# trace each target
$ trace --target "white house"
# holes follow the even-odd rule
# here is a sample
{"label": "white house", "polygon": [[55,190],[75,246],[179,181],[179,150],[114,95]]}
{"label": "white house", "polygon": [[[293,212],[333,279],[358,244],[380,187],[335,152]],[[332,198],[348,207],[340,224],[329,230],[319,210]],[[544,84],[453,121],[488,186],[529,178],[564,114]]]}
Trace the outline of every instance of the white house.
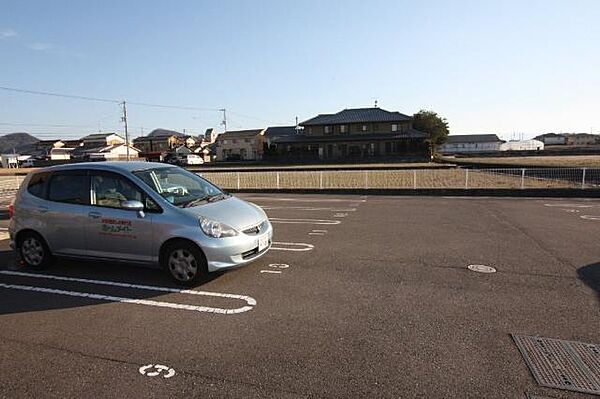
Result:
{"label": "white house", "polygon": [[[116,144],[93,150],[87,153],[90,160],[118,160],[120,159],[125,160],[127,157],[127,146],[124,144]],[[129,154],[130,158],[137,158],[140,152],[140,150],[132,146],[129,146]]]}
{"label": "white house", "polygon": [[18,166],[18,160],[19,154],[1,154],[0,157],[0,161],[3,168],[17,168]]}
{"label": "white house", "polygon": [[67,160],[71,159],[71,153],[74,149],[75,148],[55,147],[50,150],[50,160]]}
{"label": "white house", "polygon": [[496,134],[474,134],[472,135],[452,135],[448,136],[446,142],[438,147],[438,152],[444,154],[476,153],[493,152],[500,151],[500,147],[503,142]]}
{"label": "white house", "polygon": [[119,135],[115,133],[97,133],[95,134],[91,134],[82,138],[83,146],[87,148],[95,148],[108,146],[125,143],[125,139]]}
{"label": "white house", "polygon": [[536,151],[544,149],[544,144],[542,141],[533,139],[534,140],[525,140],[511,141],[504,143],[502,143],[500,147],[500,151]]}

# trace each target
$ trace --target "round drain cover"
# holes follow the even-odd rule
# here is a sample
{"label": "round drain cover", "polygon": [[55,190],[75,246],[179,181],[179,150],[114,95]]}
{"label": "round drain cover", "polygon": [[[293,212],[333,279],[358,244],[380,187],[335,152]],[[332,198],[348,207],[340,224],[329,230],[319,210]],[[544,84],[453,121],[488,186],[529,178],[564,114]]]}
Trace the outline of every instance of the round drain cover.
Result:
{"label": "round drain cover", "polygon": [[496,269],[490,266],[478,264],[472,264],[467,266],[469,270],[481,273],[495,273]]}

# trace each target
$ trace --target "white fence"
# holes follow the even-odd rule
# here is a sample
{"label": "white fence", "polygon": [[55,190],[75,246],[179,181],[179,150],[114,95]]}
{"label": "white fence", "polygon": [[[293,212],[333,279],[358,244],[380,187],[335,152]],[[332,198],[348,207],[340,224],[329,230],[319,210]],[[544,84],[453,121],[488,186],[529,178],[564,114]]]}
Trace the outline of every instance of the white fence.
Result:
{"label": "white fence", "polygon": [[600,188],[600,168],[499,168],[497,169],[435,169],[379,170],[307,171],[221,172],[205,172],[199,174],[224,189],[384,189],[527,189],[531,188],[594,189]]}
{"label": "white fence", "polygon": [[[462,189],[600,189],[600,168],[509,168],[487,169],[421,169],[314,171],[204,172],[199,174],[224,189],[232,190],[255,189]],[[0,204],[5,205],[11,201],[25,176],[0,176]]]}

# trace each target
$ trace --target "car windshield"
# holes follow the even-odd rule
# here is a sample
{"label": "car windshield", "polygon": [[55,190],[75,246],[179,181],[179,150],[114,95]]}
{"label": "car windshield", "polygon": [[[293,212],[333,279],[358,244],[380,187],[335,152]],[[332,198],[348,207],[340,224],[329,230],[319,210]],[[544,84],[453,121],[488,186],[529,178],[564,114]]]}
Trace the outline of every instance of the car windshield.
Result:
{"label": "car windshield", "polygon": [[132,172],[152,189],[172,204],[181,207],[196,206],[214,200],[225,198],[226,196],[220,189],[199,176],[180,168],[172,167],[166,167],[162,168],[155,168]]}

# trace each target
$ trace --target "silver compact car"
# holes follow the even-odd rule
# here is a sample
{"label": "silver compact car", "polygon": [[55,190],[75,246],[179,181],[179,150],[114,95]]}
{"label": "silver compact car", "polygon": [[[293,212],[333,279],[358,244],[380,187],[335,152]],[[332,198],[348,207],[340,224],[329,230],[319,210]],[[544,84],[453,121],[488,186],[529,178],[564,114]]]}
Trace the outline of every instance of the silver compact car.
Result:
{"label": "silver compact car", "polygon": [[177,282],[189,285],[198,282],[206,273],[242,266],[263,256],[271,246],[273,229],[264,211],[257,206],[226,193],[200,176],[178,167],[159,163],[139,162],[96,162],[65,165],[46,168],[30,173],[22,184],[10,209],[11,218],[9,229],[11,246],[19,253],[22,262],[31,267],[44,267],[51,263],[53,256],[160,264]]}

